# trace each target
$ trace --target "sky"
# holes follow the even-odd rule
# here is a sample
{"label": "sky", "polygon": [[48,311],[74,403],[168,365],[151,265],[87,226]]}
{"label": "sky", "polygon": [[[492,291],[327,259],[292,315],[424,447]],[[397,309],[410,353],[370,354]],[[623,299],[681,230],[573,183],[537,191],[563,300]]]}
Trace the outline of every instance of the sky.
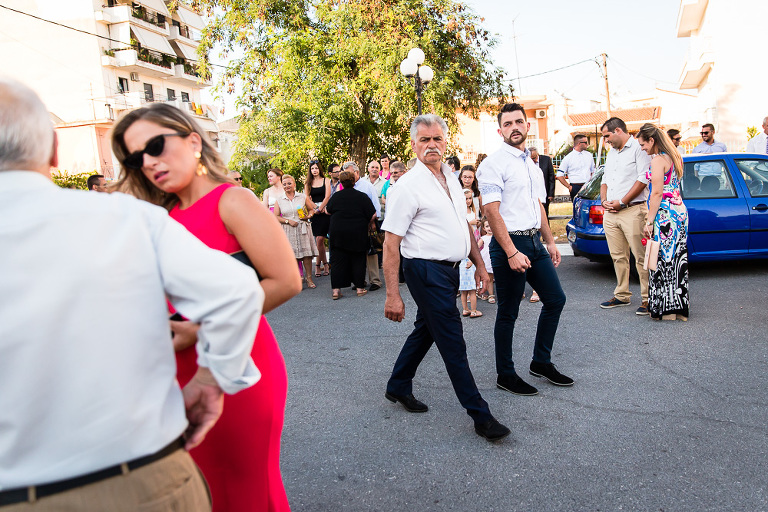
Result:
{"label": "sky", "polygon": [[514,79],[516,93],[524,95],[557,93],[575,100],[605,100],[605,85],[599,67],[590,61],[561,71],[523,79],[518,84],[517,77],[540,73],[597,57],[604,52],[608,55],[608,75],[612,104],[653,93],[656,86],[674,90],[683,67],[689,39],[676,37],[676,24],[680,0],[646,0],[642,2],[611,2],[559,0],[542,0],[535,2],[484,0],[464,0],[476,13],[485,19],[484,25],[489,32],[497,34],[499,44],[493,51],[493,65],[505,68],[508,77]]}

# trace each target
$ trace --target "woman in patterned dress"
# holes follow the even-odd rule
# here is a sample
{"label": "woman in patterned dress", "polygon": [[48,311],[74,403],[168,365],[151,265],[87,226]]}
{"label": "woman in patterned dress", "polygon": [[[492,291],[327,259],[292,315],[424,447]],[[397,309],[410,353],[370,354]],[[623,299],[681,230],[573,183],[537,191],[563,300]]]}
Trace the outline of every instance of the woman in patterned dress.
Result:
{"label": "woman in patterned dress", "polygon": [[310,197],[296,191],[296,185],[295,180],[291,175],[285,174],[282,178],[284,193],[278,197],[274,207],[274,213],[278,218],[291,245],[296,259],[303,264],[304,276],[308,288],[317,288],[311,277],[311,269],[312,259],[318,254],[310,223],[310,218],[314,214],[315,206]]}
{"label": "woman in patterned dress", "polygon": [[643,231],[645,238],[660,242],[657,269],[649,271],[649,310],[651,318],[656,319],[673,320],[678,319],[686,321],[689,315],[687,235],[688,229],[688,214],[680,194],[680,182],[683,172],[682,159],[666,133],[650,123],[642,125],[637,137],[642,149],[652,156],[651,165],[645,176],[649,179],[648,217]]}

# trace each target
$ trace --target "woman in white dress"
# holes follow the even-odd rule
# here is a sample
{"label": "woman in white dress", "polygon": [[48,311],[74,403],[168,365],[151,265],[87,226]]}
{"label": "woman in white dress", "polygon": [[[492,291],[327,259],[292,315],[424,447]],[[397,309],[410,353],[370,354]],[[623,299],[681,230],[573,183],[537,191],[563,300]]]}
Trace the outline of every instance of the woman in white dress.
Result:
{"label": "woman in white dress", "polygon": [[272,211],[274,211],[274,206],[278,197],[283,194],[283,189],[281,181],[284,172],[277,168],[272,168],[267,173],[267,177],[270,187],[264,191],[262,199],[263,204]]}

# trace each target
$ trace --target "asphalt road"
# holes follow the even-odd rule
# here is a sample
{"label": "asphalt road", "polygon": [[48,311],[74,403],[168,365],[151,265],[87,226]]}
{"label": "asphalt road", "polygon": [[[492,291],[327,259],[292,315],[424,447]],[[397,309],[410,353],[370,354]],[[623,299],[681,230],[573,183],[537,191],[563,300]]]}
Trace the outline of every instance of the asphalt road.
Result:
{"label": "asphalt road", "polygon": [[456,398],[436,348],[429,352],[414,381],[414,394],[431,408],[426,414],[411,414],[384,399],[385,383],[416,314],[405,284],[401,288],[406,304],[406,320],[399,325],[383,318],[384,289],[359,298],[349,289],[340,300],[332,302],[329,277],[317,278],[318,289],[306,291],[268,316],[279,340],[288,367],[289,389],[282,449],[283,478],[293,511],[602,511],[625,510],[660,511],[768,511],[768,345],[765,332],[767,262],[696,265],[690,270],[691,312],[690,322],[654,322],[633,312],[639,301],[639,285],[633,281],[633,306],[602,311],[597,305],[612,296],[614,279],[612,267],[566,256],[558,272],[568,298],[552,353],[559,370],[577,380],[573,388],[558,388],[524,373],[530,360],[539,304],[522,303],[514,340],[515,360],[522,376],[540,389],[539,396],[518,397],[497,389],[493,350],[494,305],[479,302],[485,317],[463,320],[470,364],[480,389],[496,417],[512,430],[512,435],[495,445],[474,434],[473,425]]}

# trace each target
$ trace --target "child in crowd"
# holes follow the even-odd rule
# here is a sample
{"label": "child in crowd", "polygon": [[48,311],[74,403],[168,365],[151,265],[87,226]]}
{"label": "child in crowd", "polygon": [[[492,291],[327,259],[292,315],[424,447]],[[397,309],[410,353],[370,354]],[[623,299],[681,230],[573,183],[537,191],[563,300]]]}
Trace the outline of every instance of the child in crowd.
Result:
{"label": "child in crowd", "polygon": [[486,267],[489,278],[488,282],[486,284],[487,295],[481,296],[479,297],[483,300],[487,300],[491,304],[495,304],[496,300],[493,290],[493,271],[489,251],[489,247],[492,236],[491,226],[487,219],[483,217],[482,222],[481,237],[478,244],[482,258]]}
{"label": "child in crowd", "polygon": [[[460,265],[460,281],[459,286],[462,308],[462,315],[466,317],[475,318],[482,316],[482,312],[477,311],[477,306],[476,285],[474,276],[476,267],[469,258],[465,258]],[[479,221],[473,201],[472,190],[464,190],[467,209],[466,217],[468,222],[473,228],[477,236],[477,228]],[[469,309],[467,309],[469,301]]]}

